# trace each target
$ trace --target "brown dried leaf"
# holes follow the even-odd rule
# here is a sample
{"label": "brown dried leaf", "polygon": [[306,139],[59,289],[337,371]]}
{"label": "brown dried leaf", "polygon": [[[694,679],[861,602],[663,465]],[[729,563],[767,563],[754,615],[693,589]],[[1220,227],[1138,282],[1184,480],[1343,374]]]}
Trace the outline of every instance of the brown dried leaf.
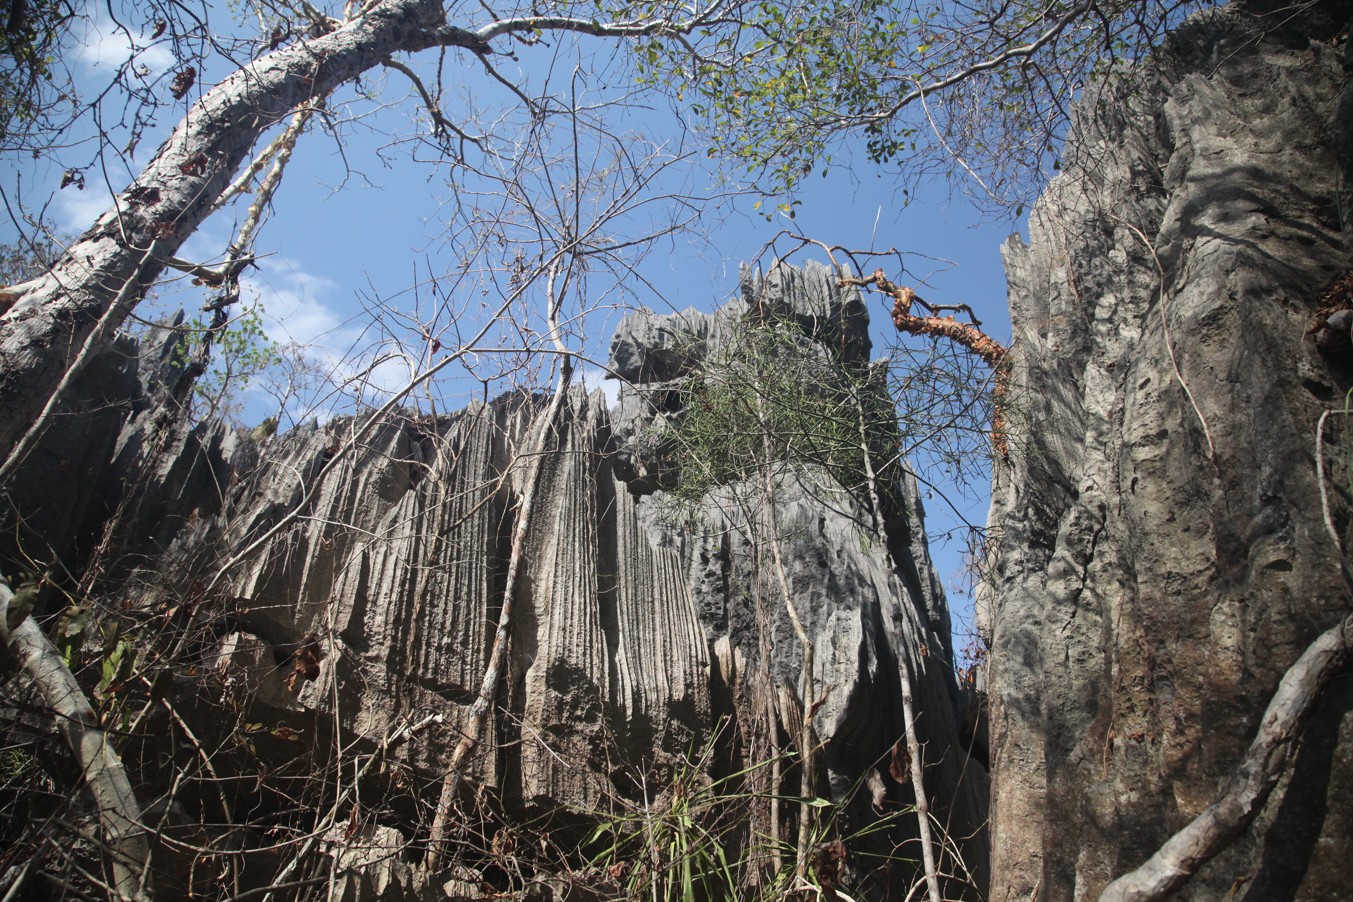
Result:
{"label": "brown dried leaf", "polygon": [[360,825],[358,807],[355,803],[352,807],[348,823],[344,831],[344,841],[351,840],[358,830]]}
{"label": "brown dried leaf", "polygon": [[316,680],[320,675],[320,662],[323,657],[323,652],[314,633],[307,633],[302,643],[293,654],[293,670],[288,679],[287,686],[289,691],[295,691],[298,678],[308,682]]}
{"label": "brown dried leaf", "polygon": [[890,756],[889,772],[894,781],[900,784],[906,784],[910,778],[911,759],[909,751],[900,738],[892,748]]}
{"label": "brown dried leaf", "polygon": [[840,840],[817,845],[813,850],[814,860],[814,871],[823,890],[830,894],[828,898],[835,895],[834,890],[839,880],[846,856],[846,848]]}
{"label": "brown dried leaf", "polygon": [[176,99],[182,99],[191,89],[195,82],[197,75],[197,70],[192,66],[188,66],[176,73],[171,85],[171,94]]}

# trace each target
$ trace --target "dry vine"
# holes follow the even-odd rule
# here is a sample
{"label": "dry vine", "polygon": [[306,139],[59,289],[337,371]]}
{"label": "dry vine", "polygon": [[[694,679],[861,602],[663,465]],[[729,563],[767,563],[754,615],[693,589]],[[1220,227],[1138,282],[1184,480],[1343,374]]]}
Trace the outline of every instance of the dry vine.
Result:
{"label": "dry vine", "polygon": [[[1004,413],[1004,403],[1008,388],[1007,360],[1009,349],[982,331],[981,325],[968,305],[931,305],[920,298],[912,288],[896,284],[888,278],[881,268],[868,277],[841,275],[838,285],[876,289],[894,300],[892,319],[898,331],[922,337],[938,337],[947,339],[968,349],[991,367],[997,373],[993,393],[992,440],[994,449],[1002,459],[1008,459],[1008,443]],[[941,311],[967,312],[971,322],[961,322],[953,316],[940,316]],[[915,303],[926,309],[926,315],[918,316],[911,312]]]}

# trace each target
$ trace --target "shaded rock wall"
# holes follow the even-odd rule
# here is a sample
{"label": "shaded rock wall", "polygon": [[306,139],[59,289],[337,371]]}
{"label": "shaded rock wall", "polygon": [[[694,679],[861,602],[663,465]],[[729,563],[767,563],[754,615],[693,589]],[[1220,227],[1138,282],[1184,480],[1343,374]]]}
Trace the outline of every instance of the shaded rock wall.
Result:
{"label": "shaded rock wall", "polygon": [[[1014,331],[1012,417],[1016,424],[1009,464],[997,473],[990,521],[996,542],[985,623],[991,642],[993,899],[1093,899],[1112,876],[1133,868],[1215,798],[1250,739],[1278,679],[1309,641],[1348,611],[1351,595],[1322,518],[1315,427],[1323,409],[1342,405],[1352,372],[1347,351],[1320,354],[1308,334],[1325,286],[1349,268],[1348,3],[1323,3],[1300,12],[1235,7],[1200,15],[1181,28],[1152,72],[1120,82],[1083,108],[1064,170],[1032,212],[1028,246],[1014,238],[1005,249]],[[1345,677],[1322,699],[1294,770],[1254,824],[1186,889],[1188,899],[1348,899],[1347,863],[1353,855],[1353,685]],[[1327,435],[1333,517],[1341,533],[1347,530],[1348,442],[1337,425]]]}
{"label": "shaded rock wall", "polygon": [[[236,435],[217,421],[192,425],[180,413],[172,391],[183,372],[176,355],[177,338],[143,345],[121,335],[91,361],[85,373],[71,385],[38,440],[11,478],[0,487],[0,570],[13,577],[25,572],[46,573],[67,591],[92,580],[117,576],[157,558],[190,519],[219,509],[232,458],[240,449]],[[42,613],[68,603],[56,591],[46,591],[37,609]]]}

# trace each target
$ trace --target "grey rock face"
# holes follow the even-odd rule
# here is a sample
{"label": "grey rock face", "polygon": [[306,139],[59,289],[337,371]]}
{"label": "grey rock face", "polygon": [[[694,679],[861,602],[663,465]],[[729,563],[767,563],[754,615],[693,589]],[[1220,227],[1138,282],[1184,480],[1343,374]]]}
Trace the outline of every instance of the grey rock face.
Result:
{"label": "grey rock face", "polygon": [[[526,464],[516,452],[540,399],[519,394],[434,420],[401,416],[376,426],[358,454],[320,488],[306,518],[234,576],[229,593],[270,625],[265,633],[293,642],[313,632],[323,648],[323,679],[296,683],[285,670],[246,668],[254,697],[281,710],[302,710],[333,717],[355,735],[378,739],[432,711],[447,715],[422,741],[406,746],[407,764],[433,775],[443,766],[483,676],[498,610],[512,512],[519,498]],[[606,443],[606,413],[601,398],[575,393],[566,407],[557,450],[546,463],[529,539],[528,574],[518,595],[504,705],[509,710],[477,763],[478,779],[496,784],[525,805],[564,803],[586,811],[599,805],[609,777],[608,755],[621,754],[617,767],[663,756],[669,765],[689,748],[709,720],[706,650],[688,593],[665,574],[675,569],[669,555],[636,544],[628,522],[617,508],[628,496],[594,452]],[[258,467],[241,480],[221,517],[197,540],[188,537],[182,550],[194,571],[204,565],[196,558],[258,535],[301,498],[302,488],[355,423],[347,421],[279,438],[264,448]]]}
{"label": "grey rock face", "polygon": [[[1159,66],[1082,110],[1065,169],[1033,211],[1028,246],[1013,238],[1005,251],[1015,335],[1011,418],[1017,423],[1009,465],[997,474],[990,522],[997,540],[984,623],[991,639],[992,873],[995,899],[1092,899],[1112,877],[1131,869],[1216,798],[1254,730],[1277,681],[1310,640],[1349,610],[1350,593],[1322,519],[1315,428],[1322,411],[1342,404],[1353,374],[1349,355],[1322,356],[1308,335],[1323,288],[1351,265],[1347,221],[1349,178],[1348,4],[1327,2],[1264,32],[1250,9],[1203,14],[1181,28]],[[1353,692],[1344,680],[1321,702],[1294,770],[1259,817],[1184,893],[1193,899],[1347,899],[1347,867],[1353,855]],[[1326,431],[1327,491],[1336,528],[1347,532],[1348,435],[1338,423]]]}
{"label": "grey rock face", "polygon": [[768,274],[754,273],[744,266],[740,272],[741,295],[727,304],[716,317],[693,310],[663,316],[647,311],[623,319],[611,341],[610,368],[621,379],[635,383],[661,383],[676,380],[704,360],[711,347],[722,339],[735,322],[750,309],[794,324],[807,336],[838,353],[843,360],[853,364],[867,361],[872,347],[868,332],[868,312],[857,291],[843,297],[836,288],[829,269],[815,262],[801,268],[775,265]]}
{"label": "grey rock face", "polygon": [[[773,529],[785,563],[791,596],[813,644],[814,725],[826,772],[818,792],[837,801],[850,800],[842,833],[864,828],[893,806],[911,801],[911,788],[893,777],[888,764],[904,739],[899,672],[905,667],[915,687],[930,780],[926,793],[939,804],[979,881],[984,880],[986,774],[964,749],[952,663],[948,609],[928,557],[919,495],[911,475],[896,466],[881,473],[884,510],[870,513],[866,501],[846,491],[827,471],[811,466],[778,472],[770,501],[759,482],[716,485],[674,526],[662,478],[651,479],[650,461],[664,452],[645,443],[661,420],[681,417],[678,388],[684,375],[697,370],[751,317],[787,324],[810,343],[800,350],[846,368],[865,368],[870,353],[867,312],[856,291],[842,293],[828,268],[810,265],[801,270],[777,265],[764,275],[743,271],[741,297],[715,314],[633,315],[620,325],[612,354],[631,359],[632,336],[662,334],[665,347],[681,350],[651,382],[623,386],[615,430],[639,517],[657,546],[672,549],[680,561],[712,654],[712,708],[727,716],[741,755],[735,768],[755,762],[767,694],[774,695],[780,729],[792,736],[804,653],[769,571],[768,539]],[[903,820],[871,850],[885,855],[911,841],[913,825]],[[881,873],[872,881],[872,891],[885,893],[890,877]]]}
{"label": "grey rock face", "polygon": [[[794,748],[803,657],[784,608],[767,583],[767,505],[746,505],[749,486],[720,485],[678,520],[657,482],[644,483],[644,435],[661,417],[673,415],[674,390],[742,316],[771,313],[792,324],[821,355],[862,366],[869,354],[865,309],[854,291],[842,297],[829,270],[818,267],[744,276],[743,297],[718,314],[635,315],[625,320],[614,342],[613,369],[645,381],[626,385],[618,413],[577,389],[567,398],[539,484],[511,631],[510,657],[489,736],[474,758],[469,785],[487,787],[509,813],[569,812],[582,819],[668,791],[674,772],[705,748],[706,780],[755,767],[743,790],[798,794]],[[199,620],[229,624],[216,660],[236,691],[265,719],[371,747],[406,723],[444,716],[391,754],[413,777],[411,793],[426,805],[480,687],[500,607],[506,561],[527,467],[519,451],[547,398],[518,394],[436,419],[399,414],[379,423],[319,488],[305,515],[232,573],[220,599],[207,599]],[[930,798],[982,878],[986,775],[963,748],[944,597],[929,564],[915,485],[901,468],[887,470],[881,534],[868,525],[875,518],[824,473],[807,468],[807,478],[777,481],[774,517],[794,598],[814,644],[815,727],[823,777],[814,792],[844,803],[843,836],[907,809],[912,788],[890,774],[889,762],[904,745],[899,675],[905,667],[916,689]],[[267,530],[298,502],[314,474],[362,421],[337,421],[242,447],[220,514],[181,534],[157,569],[185,586],[208,579],[224,555]],[[907,864],[890,869],[857,866],[852,879],[866,898],[895,893],[914,876]],[[314,637],[321,657],[318,680],[301,679],[270,661]],[[914,838],[914,816],[898,816],[857,849],[890,853]],[[393,812],[368,831],[417,836],[418,825]],[[780,785],[771,787],[767,759],[789,753]],[[767,826],[749,817],[740,842]],[[367,883],[402,883],[383,871]]]}

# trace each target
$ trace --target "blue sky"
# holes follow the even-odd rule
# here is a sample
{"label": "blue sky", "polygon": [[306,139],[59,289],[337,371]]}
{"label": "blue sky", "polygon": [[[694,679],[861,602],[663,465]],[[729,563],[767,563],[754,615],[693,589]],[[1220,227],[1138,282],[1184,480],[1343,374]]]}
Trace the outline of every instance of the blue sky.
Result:
{"label": "blue sky", "polygon": [[[492,298],[475,299],[470,287],[487,283],[448,280],[467,241],[467,198],[493,215],[517,216],[487,200],[495,183],[492,160],[473,161],[487,176],[449,170],[415,137],[426,132],[409,85],[395,73],[375,73],[362,85],[376,97],[368,101],[347,90],[331,108],[330,130],[314,128],[302,137],[255,248],[264,259],[247,276],[244,299],[257,306],[270,339],[299,346],[315,365],[349,378],[370,368],[360,398],[372,402],[403,382],[420,361],[410,337],[423,330],[446,336]],[[572,90],[580,103],[610,104],[603,117],[613,137],[583,138],[585,164],[605,167],[616,148],[657,157],[664,167],[632,211],[612,225],[614,234],[651,232],[694,207],[700,216],[688,229],[655,240],[619,277],[597,276],[568,310],[571,343],[603,361],[611,332],[626,307],[637,302],[658,309],[714,308],[735,290],[738,268],[783,229],[852,248],[897,249],[905,255],[906,281],[933,303],[972,305],[990,333],[1007,342],[1009,327],[999,247],[1014,226],[1008,221],[986,222],[956,186],[937,179],[924,182],[906,199],[895,176],[881,173],[857,149],[841,148],[827,177],[810,176],[797,196],[796,218],[762,216],[753,194],[743,194],[705,161],[702,142],[680,126],[681,111],[650,95],[635,94],[625,65],[611,67],[612,85],[577,73],[595,68],[595,54],[610,54],[615,45],[563,40],[547,53],[503,65],[501,73],[527,90]],[[94,160],[95,132],[87,121],[71,132],[69,148],[14,167],[2,181],[11,208],[38,211],[60,232],[76,234],[88,227],[163,138],[196,91],[177,107],[167,106],[129,160],[108,157],[87,172],[86,188],[59,188],[65,170]],[[524,133],[517,99],[472,65],[454,61],[463,123],[493,123],[511,139]],[[112,27],[105,10],[95,5],[93,25],[70,42],[66,60],[86,91],[104,83],[127,54],[129,40]],[[204,261],[220,259],[244,211],[239,207],[216,214],[183,248],[179,256]],[[566,179],[569,159],[551,144],[545,165],[525,180],[544,194]],[[138,61],[152,78],[179,65],[166,45],[139,39]],[[478,377],[500,374],[489,393],[507,388],[517,375],[517,358],[476,355]],[[972,523],[985,519],[986,485],[944,488]],[[159,288],[160,305],[198,307],[207,296],[181,280]],[[942,578],[951,586],[961,568],[961,543],[940,543],[934,548]],[[477,379],[443,382],[443,411],[484,390]],[[502,331],[503,342],[539,332],[539,302],[529,301],[521,323]],[[256,387],[248,394],[242,420],[255,422],[272,412],[277,403]],[[946,532],[959,522],[943,500],[927,502],[931,532]],[[891,327],[883,301],[871,298],[876,347],[887,343]],[[0,222],[0,241],[15,241],[18,225]],[[203,91],[222,73],[206,70],[198,81]],[[799,252],[795,260],[824,259],[820,253]],[[599,384],[599,371],[584,370],[588,384]]]}

